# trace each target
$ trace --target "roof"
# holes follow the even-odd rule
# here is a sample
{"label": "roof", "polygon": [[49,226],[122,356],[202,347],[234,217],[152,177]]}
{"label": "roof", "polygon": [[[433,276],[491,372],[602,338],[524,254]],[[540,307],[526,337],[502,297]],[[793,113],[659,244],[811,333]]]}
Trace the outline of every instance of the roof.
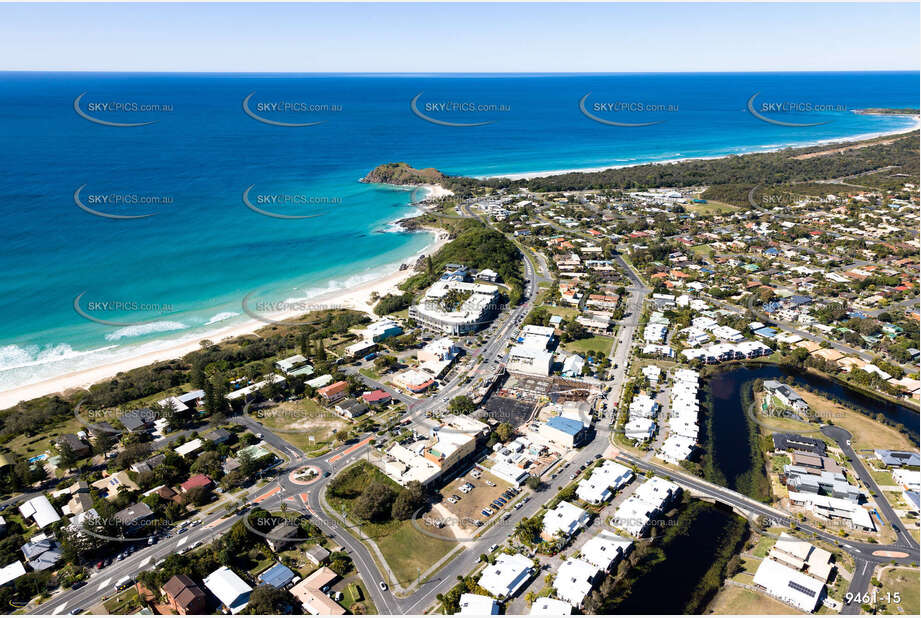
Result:
{"label": "roof", "polygon": [[277,588],[282,588],[292,581],[296,574],[288,567],[280,563],[276,563],[258,575],[258,580],[267,585]]}
{"label": "roof", "polygon": [[583,429],[583,424],[579,421],[563,417],[557,416],[549,419],[545,424],[550,427],[568,434],[572,436],[578,435]]}
{"label": "roof", "polygon": [[191,489],[199,487],[207,487],[211,485],[212,481],[207,475],[201,474],[196,474],[184,482],[180,486],[183,491],[188,491]]}
{"label": "roof", "polygon": [[592,587],[592,581],[598,572],[598,568],[582,560],[570,558],[560,565],[552,587],[557,589],[557,596],[576,606],[580,606]]}
{"label": "roof", "polygon": [[163,592],[167,594],[174,599],[178,606],[188,609],[196,599],[200,599],[204,600],[205,594],[194,580],[184,574],[178,574],[169,579],[162,587]]}
{"label": "roof", "polygon": [[532,602],[530,615],[568,615],[572,613],[572,606],[567,602],[547,597],[541,597]]}
{"label": "roof", "polygon": [[226,566],[222,566],[204,578],[204,585],[234,614],[241,612],[247,605],[252,588],[233,571]]}
{"label": "roof", "polygon": [[146,503],[140,502],[124,509],[116,513],[114,517],[117,521],[124,525],[128,526],[136,524],[141,520],[152,516],[153,512]]}
{"label": "roof", "polygon": [[488,596],[466,593],[461,595],[459,602],[460,610],[458,615],[494,615],[499,613],[499,608],[497,602]]}
{"label": "roof", "polygon": [[301,602],[307,610],[316,615],[344,615],[346,610],[322,592],[321,588],[335,580],[339,576],[327,567],[322,567],[289,589],[290,593]]}
{"label": "roof", "polygon": [[521,554],[499,554],[496,558],[495,564],[489,564],[483,569],[478,584],[489,592],[499,598],[512,596],[522,588],[529,579],[533,565],[532,560]]}
{"label": "roof", "polygon": [[0,568],[0,586],[10,582],[23,575],[26,573],[25,569],[21,561],[17,561]]}
{"label": "roof", "polygon": [[773,596],[805,612],[812,612],[818,603],[824,584],[806,574],[769,559],[763,559],[754,576],[753,583],[765,589]]}
{"label": "roof", "polygon": [[45,527],[50,524],[60,520],[60,517],[55,509],[46,496],[40,495],[25,502],[19,506],[19,510],[24,518],[32,518],[40,529]]}

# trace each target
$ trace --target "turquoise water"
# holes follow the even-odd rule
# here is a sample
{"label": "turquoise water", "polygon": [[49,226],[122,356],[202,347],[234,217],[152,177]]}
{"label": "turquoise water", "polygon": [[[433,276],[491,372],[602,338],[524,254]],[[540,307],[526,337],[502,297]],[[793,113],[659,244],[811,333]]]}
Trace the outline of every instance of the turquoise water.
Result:
{"label": "turquoise water", "polygon": [[[415,211],[408,191],[356,182],[377,164],[395,160],[452,174],[487,175],[602,166],[750,152],[909,128],[910,119],[857,115],[848,110],[865,107],[917,107],[917,73],[418,76],[5,73],[0,98],[4,111],[0,123],[6,157],[0,170],[5,250],[0,258],[0,289],[7,300],[0,307],[0,390],[131,356],[183,340],[198,341],[215,328],[246,320],[241,299],[254,290],[258,299],[314,298],[319,293],[370,279],[421,252],[432,236],[402,232],[391,223]],[[746,110],[746,101],[757,91],[759,102],[798,101],[838,106],[840,110],[773,114],[787,122],[827,122],[813,127],[785,127],[760,121]],[[579,111],[578,101],[590,91],[589,108],[600,102],[639,102],[660,107],[651,112],[598,113],[606,118],[631,122],[664,121],[643,128],[612,127],[590,120]],[[285,127],[259,122],[243,112],[242,102],[251,92],[250,108],[276,123],[322,122],[314,126]],[[419,109],[434,119],[454,123],[491,122],[485,126],[451,127],[428,122],[411,113],[410,102],[417,94]],[[95,216],[76,206],[74,194],[80,188],[80,204],[105,214],[154,216],[123,221]],[[270,103],[305,104],[323,106],[317,111],[273,112]],[[118,127],[91,122],[74,111],[75,99],[83,93],[76,108],[94,118],[117,123],[155,122],[144,126]],[[104,196],[156,197],[161,203],[104,203]],[[249,186],[251,202],[270,213],[311,218],[281,219],[253,212],[241,199]],[[441,111],[440,104],[490,105],[489,111]],[[283,206],[267,201],[273,194],[302,200]],[[110,112],[116,103],[129,110],[134,104],[161,108]],[[89,321],[75,310],[74,299],[84,313],[111,324]]]}

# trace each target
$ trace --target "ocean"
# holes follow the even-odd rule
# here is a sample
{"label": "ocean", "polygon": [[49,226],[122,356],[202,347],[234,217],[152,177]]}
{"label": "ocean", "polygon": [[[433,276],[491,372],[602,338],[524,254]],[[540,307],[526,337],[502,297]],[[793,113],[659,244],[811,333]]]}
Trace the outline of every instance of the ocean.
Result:
{"label": "ocean", "polygon": [[357,182],[377,164],[400,161],[453,174],[488,176],[739,154],[912,128],[911,118],[854,114],[853,108],[918,107],[918,73],[822,73],[539,75],[382,75],[2,73],[0,128],[6,158],[0,169],[4,251],[0,257],[0,290],[8,301],[0,306],[0,391],[129,357],[181,341],[198,341],[214,328],[249,319],[241,299],[259,299],[258,308],[278,300],[305,299],[377,277],[424,249],[432,235],[406,232],[392,223],[414,212],[418,192]]}

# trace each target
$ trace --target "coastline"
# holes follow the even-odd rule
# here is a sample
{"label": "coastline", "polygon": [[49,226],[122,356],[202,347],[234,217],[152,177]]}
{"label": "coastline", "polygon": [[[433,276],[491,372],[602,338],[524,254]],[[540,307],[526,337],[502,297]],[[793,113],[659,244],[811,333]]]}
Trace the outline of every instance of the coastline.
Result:
{"label": "coastline", "polygon": [[842,143],[851,143],[875,139],[912,132],[921,129],[921,115],[911,115],[914,125],[910,127],[840,138],[831,138],[796,144],[786,144],[760,150],[752,150],[736,153],[707,156],[697,156],[681,157],[658,161],[637,162],[580,168],[537,171],[503,174],[495,174],[472,177],[478,180],[502,179],[513,180],[526,180],[573,173],[590,173],[599,172],[610,169],[618,169],[648,165],[663,165],[680,162],[714,160],[735,156],[770,153],[790,148],[803,148]]}
{"label": "coastline", "polygon": [[[216,343],[249,334],[272,324],[270,320],[278,321],[304,314],[303,310],[296,309],[265,314],[266,321],[252,318],[244,322],[203,333],[193,341],[184,341],[152,351],[90,368],[64,374],[51,378],[5,390],[0,393],[0,409],[6,409],[22,401],[63,392],[85,389],[92,385],[114,377],[119,373],[154,363],[176,359],[200,348],[200,341],[206,339]],[[388,272],[374,279],[346,288],[331,291],[311,298],[310,302],[319,305],[339,306],[371,314],[373,306],[370,298],[375,292],[380,296],[398,291],[397,286],[414,273],[411,267],[420,255],[430,255],[441,249],[448,241],[448,233],[437,228],[423,227],[423,231],[432,235],[432,241],[417,253],[402,260],[401,263],[411,265],[406,270],[399,270],[399,264],[395,264]]]}

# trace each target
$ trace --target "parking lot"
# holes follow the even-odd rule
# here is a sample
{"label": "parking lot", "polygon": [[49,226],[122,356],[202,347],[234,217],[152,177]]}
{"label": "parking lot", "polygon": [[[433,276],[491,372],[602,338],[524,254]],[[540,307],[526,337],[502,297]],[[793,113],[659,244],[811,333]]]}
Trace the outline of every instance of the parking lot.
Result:
{"label": "parking lot", "polygon": [[[502,497],[503,492],[509,489],[510,485],[487,472],[482,472],[480,479],[476,478],[470,473],[454,480],[439,492],[443,499],[441,504],[453,514],[463,525],[467,525],[468,519],[482,521],[484,524],[500,516],[504,511],[497,511],[491,504],[496,499]],[[481,512],[485,507],[494,511],[493,515],[487,517]],[[468,483],[474,487],[467,492],[462,491],[461,487]],[[455,504],[448,500],[453,496],[461,498]],[[488,483],[494,483],[495,487],[489,485]]]}

